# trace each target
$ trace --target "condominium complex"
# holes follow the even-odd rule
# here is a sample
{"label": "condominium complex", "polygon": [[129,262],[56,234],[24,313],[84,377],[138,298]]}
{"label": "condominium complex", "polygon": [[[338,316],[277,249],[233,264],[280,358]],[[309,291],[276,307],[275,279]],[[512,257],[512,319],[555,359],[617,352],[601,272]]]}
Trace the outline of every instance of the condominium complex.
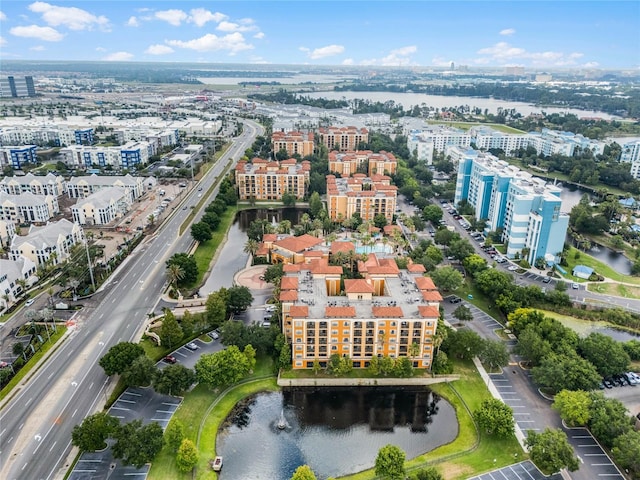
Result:
{"label": "condominium complex", "polygon": [[74,222],[83,225],[106,225],[113,221],[126,215],[131,206],[132,198],[123,187],[108,187],[100,190],[78,201],[71,209]]}
{"label": "condominium complex", "polygon": [[20,224],[23,223],[46,223],[54,216],[59,213],[58,201],[56,196],[48,195],[35,195],[29,192],[25,192],[20,195],[12,195],[4,192],[0,192],[0,219]]}
{"label": "condominium complex", "polygon": [[64,262],[69,256],[71,250],[74,245],[84,242],[84,237],[82,229],[77,223],[73,223],[65,219],[63,219],[57,222],[38,227],[32,225],[27,235],[23,236],[15,235],[12,240],[9,252],[10,259],[17,260],[21,257],[26,257],[39,267],[49,262],[55,265]]}
{"label": "condominium complex", "polygon": [[525,133],[507,133],[493,129],[494,128],[483,126],[475,126],[469,129],[469,132],[476,149],[483,150],[500,149],[509,155],[514,153],[520,149],[526,149],[529,144],[529,134]]}
{"label": "condominium complex", "polygon": [[75,167],[86,167],[90,168],[95,165],[101,167],[110,166],[125,169],[146,165],[151,157],[157,153],[157,144],[145,141],[138,142],[130,142],[122,146],[114,147],[104,147],[84,145],[74,145],[60,149],[60,154],[64,157],[64,161],[67,165]]}
{"label": "condominium complex", "polygon": [[0,167],[10,166],[19,171],[24,164],[37,164],[36,145],[23,145],[21,146],[8,146],[0,147]]}
{"label": "condominium complex", "polygon": [[16,77],[18,76],[4,76],[0,78],[0,97],[31,97],[36,96],[36,93],[32,76]]}
{"label": "condominium complex", "polygon": [[277,153],[284,149],[290,157],[296,154],[300,155],[302,157],[313,154],[314,148],[314,138],[313,133],[305,133],[297,131],[288,132],[274,131],[271,136],[272,144],[272,149],[274,153]]}
{"label": "condominium complex", "polygon": [[0,293],[0,311],[5,310],[17,301],[17,300],[24,292],[23,284],[26,287],[30,286],[37,281],[36,272],[36,265],[26,257],[21,257],[15,260],[0,259]]}
{"label": "condominium complex", "polygon": [[[284,265],[280,289],[283,332],[292,344],[292,368],[297,369],[311,369],[317,361],[321,367],[326,367],[332,355],[351,357],[354,368],[367,368],[373,357],[387,356],[392,358],[407,357],[416,368],[430,368],[434,353],[433,338],[436,332],[441,296],[430,278],[424,276],[424,266],[410,264],[407,270],[399,270],[394,258],[369,254],[366,259],[357,261],[357,271],[363,277],[356,279],[341,279],[342,267],[330,265],[328,255],[317,256],[312,248],[302,254],[308,259],[300,263]],[[353,242],[344,241],[331,244],[331,251],[355,250]],[[333,249],[336,243],[345,245]]]}
{"label": "condominium complex", "polygon": [[540,257],[550,262],[558,261],[557,254],[563,250],[569,218],[568,214],[562,212],[561,189],[529,174],[487,153],[470,150],[459,160],[455,199],[455,204],[466,199],[475,210],[475,219],[488,219],[486,231],[494,231],[503,228],[502,240],[507,246],[507,257],[512,258],[519,254],[532,264]]}
{"label": "condominium complex", "polygon": [[385,151],[374,153],[368,149],[361,151],[353,151],[343,152],[331,151],[328,156],[329,164],[329,171],[344,177],[350,176],[355,173],[367,173],[369,176],[377,174],[391,175],[396,173],[397,167],[397,160],[393,154]]}
{"label": "condominium complex", "polygon": [[62,176],[53,175],[52,173],[42,176],[37,176],[30,173],[25,174],[27,175],[20,176],[4,177],[0,182],[0,191],[14,195],[19,195],[26,192],[29,192],[35,195],[52,195],[57,197],[63,194],[67,190]]}
{"label": "condominium complex", "polygon": [[71,145],[75,140],[75,129],[68,127],[46,126],[9,126],[0,128],[0,145],[24,145],[31,144],[39,146],[62,146]]}
{"label": "condominium complex", "polygon": [[443,152],[446,146],[451,145],[462,147],[469,147],[472,141],[470,133],[461,129],[442,125],[433,125],[420,130],[411,130],[408,135],[407,143],[410,153],[416,153],[418,159],[431,165],[434,152]]}
{"label": "condominium complex", "polygon": [[633,177],[640,180],[640,141],[634,141],[622,145],[622,148],[620,161],[624,163],[630,163],[630,172]]}
{"label": "condominium complex", "polygon": [[240,161],[235,168],[235,178],[240,200],[281,200],[284,193],[294,194],[297,199],[303,199],[307,194],[310,171],[310,161],[304,161],[298,163],[294,158],[282,161],[269,161],[255,157],[251,163]]}
{"label": "condominium complex", "polygon": [[144,193],[144,179],[141,177],[134,177],[130,175],[118,176],[99,176],[94,174],[89,176],[75,177],[71,177],[67,184],[67,191],[69,198],[84,198],[103,189],[113,187],[122,187],[128,194],[132,202]]}
{"label": "condominium complex", "polygon": [[347,127],[340,127],[330,126],[332,127],[320,128],[319,131],[319,136],[320,142],[330,150],[349,151],[353,151],[358,150],[360,143],[368,143],[369,137],[369,131],[365,128],[359,128],[351,126]]}
{"label": "condominium complex", "polygon": [[575,134],[571,132],[557,131],[544,128],[539,132],[528,132],[528,146],[535,148],[537,153],[547,156],[554,154],[558,154],[568,156],[572,156],[580,150],[584,150],[588,149],[595,155],[602,154],[606,143],[601,141],[594,140],[587,138],[580,134]]}
{"label": "condominium complex", "polygon": [[397,187],[391,184],[390,177],[378,174],[368,177],[364,174],[357,173],[347,178],[337,178],[333,175],[327,175],[327,205],[329,216],[332,221],[341,221],[351,217],[357,212],[364,221],[373,221],[375,216],[379,214],[384,215],[388,222],[392,221],[396,207],[397,197]]}

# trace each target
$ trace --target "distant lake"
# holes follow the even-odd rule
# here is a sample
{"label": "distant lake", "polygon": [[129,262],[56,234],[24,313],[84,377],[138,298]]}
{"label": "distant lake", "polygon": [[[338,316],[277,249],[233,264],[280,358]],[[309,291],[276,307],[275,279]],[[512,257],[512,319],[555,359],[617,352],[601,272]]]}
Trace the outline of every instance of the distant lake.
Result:
{"label": "distant lake", "polygon": [[334,83],[357,78],[357,75],[334,75],[312,74],[304,74],[292,73],[292,76],[275,76],[271,77],[267,76],[253,77],[198,77],[197,80],[203,83],[211,85],[237,85],[242,83],[277,82],[281,84],[300,84],[308,82],[313,83]]}
{"label": "distant lake", "polygon": [[345,100],[362,99],[383,103],[390,100],[402,105],[406,111],[413,106],[425,104],[431,107],[440,108],[467,105],[472,108],[477,107],[484,111],[486,108],[491,113],[496,114],[499,107],[506,109],[514,109],[522,115],[527,116],[533,113],[570,113],[582,117],[596,117],[609,120],[618,117],[602,112],[567,108],[551,107],[541,107],[526,103],[487,98],[431,95],[414,93],[374,92],[327,91],[306,93],[304,95],[313,98],[326,98],[332,100]]}

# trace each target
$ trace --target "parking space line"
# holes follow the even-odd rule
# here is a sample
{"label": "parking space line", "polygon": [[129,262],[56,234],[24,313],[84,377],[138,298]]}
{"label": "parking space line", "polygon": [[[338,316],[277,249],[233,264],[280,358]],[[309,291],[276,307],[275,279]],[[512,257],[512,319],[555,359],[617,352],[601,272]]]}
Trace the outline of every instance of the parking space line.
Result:
{"label": "parking space line", "polygon": [[134,400],[130,400],[120,399],[116,402],[120,402],[136,404],[138,402]]}
{"label": "parking space line", "polygon": [[126,391],[122,394],[125,395],[131,395],[140,397],[143,395],[133,392],[128,392]]}
{"label": "parking space line", "polygon": [[114,410],[120,410],[129,411],[132,409],[122,407],[118,407],[112,406],[111,409]]}
{"label": "parking space line", "polygon": [[585,457],[590,456],[606,456],[606,454],[604,453],[583,453],[583,454]]}

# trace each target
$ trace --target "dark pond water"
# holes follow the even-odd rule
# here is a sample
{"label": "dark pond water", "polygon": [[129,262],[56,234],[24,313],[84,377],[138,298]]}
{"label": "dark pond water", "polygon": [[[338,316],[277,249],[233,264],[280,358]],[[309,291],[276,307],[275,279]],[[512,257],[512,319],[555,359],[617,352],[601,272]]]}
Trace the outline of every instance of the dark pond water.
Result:
{"label": "dark pond water", "polygon": [[[319,478],[336,477],[373,467],[379,449],[388,444],[394,444],[406,452],[408,459],[450,442],[457,436],[458,426],[454,409],[448,402],[424,388],[379,388],[302,389],[286,389],[282,392],[261,393],[238,405],[219,433],[217,441],[217,452],[225,458],[221,478],[225,480],[288,480],[299,465],[308,464]],[[286,424],[284,429],[277,428],[283,417]]]}

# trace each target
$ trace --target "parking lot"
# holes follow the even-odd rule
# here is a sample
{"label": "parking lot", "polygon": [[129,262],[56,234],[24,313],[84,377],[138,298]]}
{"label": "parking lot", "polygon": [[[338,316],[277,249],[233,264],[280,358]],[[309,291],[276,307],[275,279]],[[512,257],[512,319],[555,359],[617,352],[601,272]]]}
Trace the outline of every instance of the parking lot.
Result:
{"label": "parking lot", "polygon": [[479,476],[473,477],[469,480],[561,480],[562,476],[559,474],[555,474],[550,476],[546,476],[536,468],[532,462],[528,461],[525,461],[520,463],[515,464],[483,474]]}

